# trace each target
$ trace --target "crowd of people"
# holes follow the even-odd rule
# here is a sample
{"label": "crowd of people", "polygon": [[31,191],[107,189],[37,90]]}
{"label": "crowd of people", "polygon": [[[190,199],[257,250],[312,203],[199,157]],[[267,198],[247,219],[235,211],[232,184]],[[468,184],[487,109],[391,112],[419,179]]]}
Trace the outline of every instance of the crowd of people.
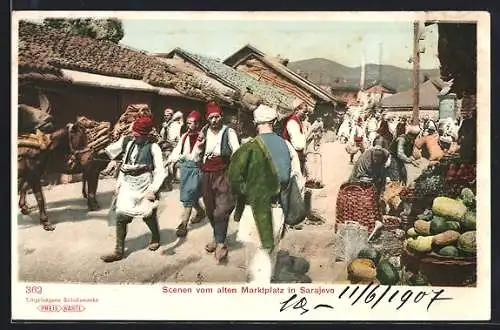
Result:
{"label": "crowd of people", "polygon": [[177,237],[185,237],[188,233],[189,223],[195,223],[207,218],[212,228],[213,240],[206,242],[205,251],[214,254],[217,263],[221,263],[229,257],[226,242],[230,215],[239,223],[238,240],[244,242],[250,255],[247,259],[252,281],[269,282],[273,271],[276,248],[287,225],[292,226],[305,218],[305,184],[307,180],[306,157],[307,146],[312,140],[317,141],[322,129],[321,120],[317,120],[308,128],[307,116],[310,108],[301,100],[297,99],[293,104],[294,112],[282,120],[279,126],[277,109],[261,104],[253,112],[253,121],[258,135],[242,141],[234,129],[224,123],[222,107],[213,102],[207,103],[205,113],[206,125],[201,128],[202,120],[200,112],[192,111],[186,118],[186,131],[182,130],[184,119],[182,113],[166,108],[160,132],[160,140],[156,141],[152,135],[153,117],[143,116],[134,121],[129,136],[124,136],[103,150],[111,160],[121,160],[115,191],[116,243],[114,252],[100,257],[105,262],[114,262],[123,259],[128,224],[136,217],[142,218],[152,233],[148,249],[154,251],[160,247],[161,242],[157,209],[162,189],[171,190],[174,177],[179,178],[180,200],[183,210],[176,232]]}
{"label": "crowd of people", "polygon": [[[471,158],[475,153],[475,131],[472,116],[455,120],[448,118],[435,121],[427,116],[423,116],[416,125],[411,124],[409,118],[405,117],[400,118],[388,115],[374,114],[365,118],[346,115],[338,133],[338,139],[347,144],[346,149],[350,158],[350,163],[354,165],[350,181],[368,181],[374,183],[380,192],[387,181],[397,181],[409,186],[426,166],[437,163],[446,155],[460,154],[465,158]],[[360,155],[354,164],[354,158],[359,152]],[[417,173],[409,176],[410,172]]]}
{"label": "crowd of people", "polygon": [[[267,282],[271,280],[278,244],[287,228],[291,228],[307,216],[305,197],[308,175],[307,156],[309,147],[318,143],[324,130],[320,117],[311,124],[308,120],[309,108],[305,102],[298,99],[293,103],[293,113],[279,121],[277,109],[261,104],[252,113],[257,136],[243,139],[229,123],[225,124],[221,107],[212,101],[205,108],[205,127],[200,113],[194,110],[187,116],[185,126],[182,112],[165,109],[158,142],[151,134],[154,128],[152,116],[139,117],[132,125],[130,135],[123,137],[103,150],[112,160],[121,160],[115,190],[116,242],[115,251],[100,258],[105,262],[114,262],[123,259],[128,224],[136,217],[142,218],[152,233],[148,249],[154,251],[160,247],[161,241],[157,209],[162,190],[172,190],[175,177],[179,180],[180,200],[183,210],[175,233],[180,238],[188,236],[189,225],[207,218],[212,228],[213,237],[205,246],[206,252],[213,253],[217,263],[223,263],[228,257],[227,234],[230,217],[239,222],[237,239],[245,244],[251,282]],[[338,133],[339,140],[344,138],[353,168],[349,181],[371,181],[380,193],[387,181],[397,181],[407,185],[414,179],[408,175],[409,167],[419,167],[423,160],[427,164],[438,161],[447,153],[462,152],[475,147],[467,120],[461,121],[443,120],[437,123],[425,116],[418,125],[411,125],[406,118],[396,118],[385,115],[371,115],[366,118],[347,116]],[[361,153],[354,164],[357,153]]]}

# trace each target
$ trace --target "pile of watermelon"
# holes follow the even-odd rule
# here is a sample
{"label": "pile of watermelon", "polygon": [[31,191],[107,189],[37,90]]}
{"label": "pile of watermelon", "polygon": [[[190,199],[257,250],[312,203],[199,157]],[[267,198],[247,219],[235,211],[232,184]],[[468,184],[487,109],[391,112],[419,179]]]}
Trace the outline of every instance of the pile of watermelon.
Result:
{"label": "pile of watermelon", "polygon": [[358,254],[357,258],[350,262],[347,268],[348,274],[348,278],[352,284],[367,284],[371,283],[385,285],[397,285],[400,281],[400,275],[398,270],[388,259],[381,255],[379,251],[372,247],[364,247]]}
{"label": "pile of watermelon", "polygon": [[412,228],[407,231],[407,237],[404,244],[408,250],[414,253],[431,255],[451,258],[470,257],[476,257],[476,197],[470,188],[463,188],[460,195],[457,199],[441,196],[435,198],[433,202],[432,209],[427,210],[418,216]]}

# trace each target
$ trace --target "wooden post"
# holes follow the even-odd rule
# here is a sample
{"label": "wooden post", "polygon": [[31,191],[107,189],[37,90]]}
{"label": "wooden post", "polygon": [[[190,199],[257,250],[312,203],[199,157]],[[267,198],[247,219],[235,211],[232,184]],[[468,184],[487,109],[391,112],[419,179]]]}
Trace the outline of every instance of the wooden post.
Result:
{"label": "wooden post", "polygon": [[420,55],[419,39],[420,35],[419,26],[419,22],[415,20],[414,25],[413,52],[413,60],[412,58],[413,67],[412,75],[413,99],[412,125],[418,125],[419,121],[419,83]]}

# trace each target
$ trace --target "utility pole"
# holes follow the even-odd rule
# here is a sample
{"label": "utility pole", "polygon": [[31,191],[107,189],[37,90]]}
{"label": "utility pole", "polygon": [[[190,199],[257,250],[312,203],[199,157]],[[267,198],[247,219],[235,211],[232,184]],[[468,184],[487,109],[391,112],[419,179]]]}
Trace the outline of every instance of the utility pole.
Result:
{"label": "utility pole", "polygon": [[412,125],[417,125],[419,122],[419,82],[420,56],[419,37],[420,39],[419,32],[419,22],[415,21],[413,25],[414,29],[413,46],[413,55],[412,59],[413,67],[412,75],[413,99]]}
{"label": "utility pole", "polygon": [[413,51],[412,61],[413,65],[412,79],[413,93],[413,101],[412,124],[416,126],[419,122],[419,102],[420,80],[420,54],[424,52],[426,49],[420,50],[420,41],[425,39],[424,32],[425,34],[425,27],[423,22],[415,21],[413,26],[414,28]]}

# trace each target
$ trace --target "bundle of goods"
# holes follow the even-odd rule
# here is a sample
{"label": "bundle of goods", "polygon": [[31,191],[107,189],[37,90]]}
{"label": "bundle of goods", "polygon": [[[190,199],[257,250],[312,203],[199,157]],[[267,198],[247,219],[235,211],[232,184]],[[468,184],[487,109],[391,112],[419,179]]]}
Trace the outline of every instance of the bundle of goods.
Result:
{"label": "bundle of goods", "polygon": [[372,231],[375,226],[375,222],[383,220],[379,205],[378,196],[375,188],[371,183],[361,182],[349,182],[341,185],[337,198],[336,205],[336,224],[341,224],[350,221],[355,221],[360,223],[360,225],[367,227],[369,231]]}
{"label": "bundle of goods", "polygon": [[388,211],[391,209],[396,210],[400,205],[402,201],[400,194],[405,188],[404,184],[400,182],[396,181],[390,181],[385,184],[384,190],[380,199],[389,207],[385,209]]}
{"label": "bundle of goods", "polygon": [[110,122],[99,122],[95,121],[83,116],[79,116],[77,119],[76,124],[81,126],[85,128],[85,133],[87,137],[87,148],[94,151],[98,151],[104,148],[110,143],[111,139],[111,126]]}
{"label": "bundle of goods", "polygon": [[[118,121],[115,125],[112,132],[112,142],[119,140],[123,136],[128,135],[131,129],[133,122],[138,118],[142,116],[153,116],[147,104],[130,104],[127,108],[123,114],[120,117]],[[158,133],[154,127],[152,133],[158,142],[161,139]]]}
{"label": "bundle of goods", "polygon": [[348,278],[353,284],[367,284],[371,283],[385,285],[399,285],[401,277],[400,273],[396,267],[386,258],[380,254],[380,252],[375,249],[370,247],[366,247],[360,251],[357,258],[350,262],[347,268]]}
{"label": "bundle of goods", "polygon": [[27,148],[34,149],[43,150],[47,149],[51,141],[50,134],[46,134],[37,129],[36,134],[18,134],[18,148]]}
{"label": "bundle of goods", "polygon": [[461,191],[461,196],[457,199],[441,196],[434,198],[432,208],[419,215],[412,228],[407,231],[407,238],[404,243],[403,250],[403,262],[408,270],[415,274],[419,272],[426,277],[431,285],[469,285],[475,281],[476,269],[476,224],[475,197],[471,189],[465,188]]}

